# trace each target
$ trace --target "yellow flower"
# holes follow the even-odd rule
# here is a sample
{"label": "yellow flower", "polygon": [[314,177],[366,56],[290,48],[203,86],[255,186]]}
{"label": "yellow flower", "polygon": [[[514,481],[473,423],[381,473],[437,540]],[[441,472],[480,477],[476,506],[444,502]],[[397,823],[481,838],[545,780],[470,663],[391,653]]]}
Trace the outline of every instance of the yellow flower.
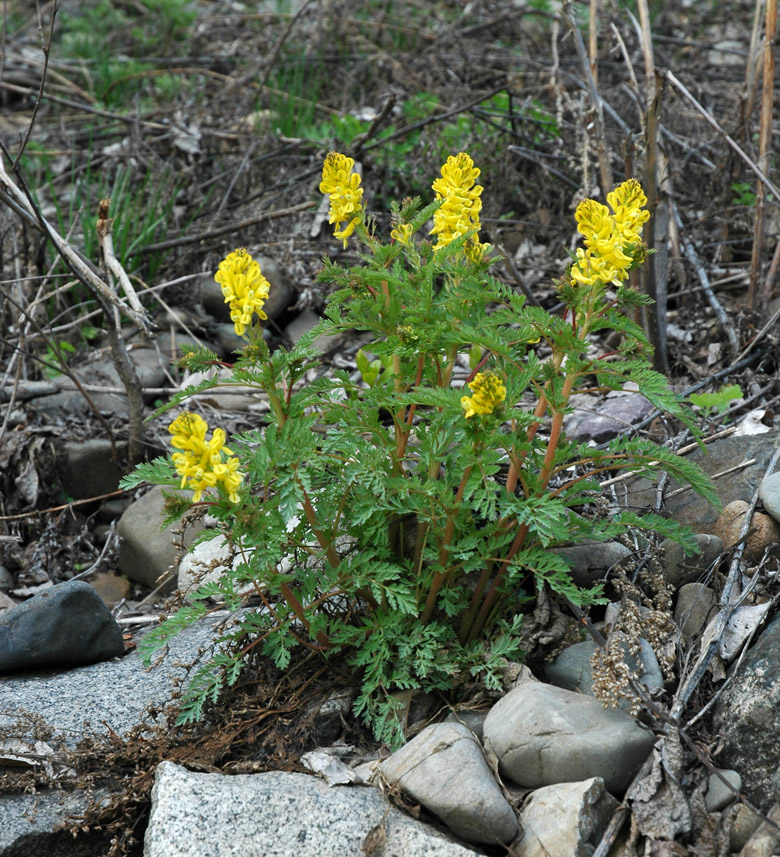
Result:
{"label": "yellow flower", "polygon": [[227,256],[220,265],[214,279],[220,285],[226,303],[229,303],[231,317],[237,336],[242,336],[251,321],[252,316],[255,312],[262,321],[268,317],[262,308],[268,297],[270,285],[267,279],[262,274],[260,266],[244,248],[239,248]]}
{"label": "yellow flower", "polygon": [[[360,176],[352,171],[355,160],[337,152],[329,152],[323,166],[322,178],[319,188],[322,193],[330,196],[329,224],[338,224],[333,236],[343,241],[344,249],[347,245],[347,239],[361,220],[363,190],[360,186]],[[340,225],[346,222],[345,227]]]}
{"label": "yellow flower", "polygon": [[587,285],[612,283],[617,284],[628,278],[628,271],[634,260],[634,253],[640,243],[643,224],[649,219],[649,212],[641,208],[648,202],[639,182],[631,178],[619,186],[606,197],[613,212],[605,206],[591,199],[587,199],[580,203],[575,213],[578,229],[584,238],[585,249],[579,248],[570,274],[574,280]]}
{"label": "yellow flower", "polygon": [[647,203],[647,199],[639,182],[635,179],[630,179],[619,186],[607,196],[607,201],[613,210],[617,229],[623,238],[626,245],[640,243],[643,224],[650,218],[650,212],[642,209]]}
{"label": "yellow flower", "polygon": [[500,378],[491,371],[481,373],[477,373],[473,380],[468,385],[472,393],[471,397],[465,396],[461,398],[461,405],[465,412],[465,418],[469,420],[474,414],[483,415],[492,414],[497,406],[506,399],[506,389]]}
{"label": "yellow flower", "polygon": [[[469,155],[461,152],[456,156],[450,156],[442,167],[441,176],[434,181],[432,187],[436,194],[437,200],[444,200],[434,215],[434,225],[430,234],[439,236],[433,250],[439,250],[458,238],[480,228],[481,195],[483,188],[475,183],[480,174]],[[489,246],[480,243],[475,233],[465,249],[468,257],[474,261],[479,261]]]}
{"label": "yellow flower", "polygon": [[[172,454],[172,460],[178,473],[182,478],[180,488],[188,488],[194,491],[193,502],[199,502],[204,491],[215,487],[218,483],[222,483],[231,501],[235,503],[240,499],[237,492],[244,475],[238,471],[239,462],[230,449],[225,446],[226,435],[223,429],[218,428],[213,431],[211,440],[206,441],[207,423],[198,415],[184,412],[170,424],[168,429],[172,436],[171,442],[174,447],[183,451]],[[222,457],[224,453],[228,456],[226,460]]]}
{"label": "yellow flower", "polygon": [[412,224],[404,223],[396,225],[391,231],[391,238],[404,246],[408,245],[414,233]]}

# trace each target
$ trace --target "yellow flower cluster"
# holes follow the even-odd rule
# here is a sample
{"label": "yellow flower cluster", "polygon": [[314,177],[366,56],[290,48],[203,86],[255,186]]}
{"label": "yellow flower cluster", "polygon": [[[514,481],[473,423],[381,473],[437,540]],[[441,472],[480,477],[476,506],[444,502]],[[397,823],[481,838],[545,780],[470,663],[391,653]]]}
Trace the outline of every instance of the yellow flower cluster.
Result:
{"label": "yellow flower cluster", "polygon": [[[434,181],[432,187],[436,194],[436,199],[444,201],[434,215],[434,225],[430,234],[439,236],[433,250],[439,250],[458,238],[480,228],[480,215],[482,203],[480,198],[483,188],[475,184],[480,172],[469,155],[462,152],[455,156],[450,156],[442,167],[441,176]],[[490,245],[480,243],[475,231],[465,247],[466,255],[473,261],[479,261]]]}
{"label": "yellow flower cluster", "polygon": [[481,415],[492,414],[496,407],[506,399],[506,388],[500,378],[491,371],[482,373],[477,373],[474,378],[468,385],[472,393],[470,397],[465,396],[461,398],[461,405],[465,412],[465,418],[469,419],[476,414]]}
{"label": "yellow flower cluster", "polygon": [[319,188],[321,193],[329,195],[330,200],[329,223],[338,225],[333,235],[342,241],[345,249],[347,245],[347,239],[353,232],[360,220],[363,190],[360,186],[360,176],[352,171],[355,160],[337,152],[329,152],[323,166],[322,178]]}
{"label": "yellow flower cluster", "polygon": [[[170,425],[168,429],[173,436],[171,441],[172,446],[183,451],[172,454],[172,460],[178,473],[182,478],[180,488],[187,487],[194,491],[193,502],[199,502],[203,492],[222,482],[231,502],[235,503],[239,501],[238,491],[244,475],[238,471],[239,462],[230,449],[225,446],[226,435],[223,429],[219,428],[214,429],[211,440],[206,441],[207,422],[197,414],[186,412],[178,416]],[[223,452],[227,455],[227,459],[223,459]]]}
{"label": "yellow flower cluster", "polygon": [[579,231],[584,237],[585,248],[579,248],[570,274],[575,281],[587,285],[614,283],[618,284],[628,277],[628,270],[633,263],[635,250],[641,245],[641,235],[643,224],[650,218],[650,213],[643,209],[647,199],[637,179],[630,179],[619,186],[606,197],[612,212],[606,206],[591,199],[587,199],[580,203],[575,213]]}
{"label": "yellow flower cluster", "polygon": [[214,279],[220,286],[226,303],[229,303],[231,317],[237,336],[242,336],[250,323],[254,312],[262,321],[268,317],[262,308],[268,297],[270,285],[267,279],[263,276],[259,263],[243,248],[238,248],[221,262]]}

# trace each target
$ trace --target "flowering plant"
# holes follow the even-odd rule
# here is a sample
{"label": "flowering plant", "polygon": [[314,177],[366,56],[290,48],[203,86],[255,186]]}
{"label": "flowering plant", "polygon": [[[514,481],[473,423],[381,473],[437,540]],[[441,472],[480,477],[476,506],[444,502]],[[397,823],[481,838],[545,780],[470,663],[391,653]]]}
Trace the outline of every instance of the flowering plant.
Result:
{"label": "flowering plant", "polygon": [[[566,560],[551,548],[580,539],[613,539],[630,527],[653,529],[691,545],[675,521],[624,511],[594,521],[581,513],[599,491],[595,476],[626,468],[655,476],[660,467],[714,501],[714,495],[703,473],[668,450],[641,439],[620,437],[603,448],[574,443],[562,431],[571,396],[577,391],[620,389],[629,381],[660,410],[689,423],[682,405],[648,364],[648,341],[624,311],[647,301],[630,286],[629,271],[642,263],[646,199],[638,182],[630,179],[607,196],[610,208],[588,199],[578,206],[575,221],[585,241],[557,286],[565,311],[551,316],[490,275],[490,247],[479,239],[481,200],[480,171],[465,152],[449,158],[433,186],[437,198],[424,208],[418,198],[392,207],[391,243],[382,243],[366,210],[353,159],[332,152],[326,159],[320,189],[328,195],[335,238],[360,242],[367,250],[356,267],[342,267],[326,261],[319,280],[335,287],[322,323],[291,350],[268,351],[260,325],[269,285],[246,250],[231,252],[216,273],[239,335],[248,341],[228,380],[213,378],[176,396],[166,409],[210,386],[233,384],[260,389],[270,405],[267,424],[234,436],[229,449],[219,428],[205,441],[206,424],[194,414],[179,415],[170,426],[177,454],[139,467],[123,484],[127,487],[146,480],[196,491],[191,502],[207,506],[241,561],[190,596],[192,601],[143,640],[148,651],[208,611],[213,596],[237,610],[248,591],[261,607],[242,611],[224,638],[232,643],[194,677],[183,703],[181,720],[195,719],[226,682],[234,683],[249,651],[260,650],[284,668],[294,646],[345,654],[362,679],[354,710],[371,722],[378,737],[392,743],[401,740],[398,689],[448,690],[471,673],[495,688],[504,659],[521,657],[522,612],[542,588],[580,605],[599,599],[599,589],[581,590],[572,581]],[[321,362],[312,344],[318,335],[358,332],[363,342],[355,372],[306,373]],[[600,355],[594,352],[594,333],[619,330],[623,341],[616,353]],[[219,362],[215,354],[199,348],[184,359],[189,368],[204,369]],[[170,500],[172,516],[190,507],[190,499]],[[435,242],[417,236],[431,220]]]}

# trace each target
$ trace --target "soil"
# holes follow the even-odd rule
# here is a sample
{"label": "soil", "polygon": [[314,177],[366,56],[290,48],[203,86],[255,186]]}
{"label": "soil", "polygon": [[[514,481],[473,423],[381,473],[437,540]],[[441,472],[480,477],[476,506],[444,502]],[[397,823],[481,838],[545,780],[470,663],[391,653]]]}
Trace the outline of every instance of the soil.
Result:
{"label": "soil", "polygon": [[[771,180],[776,139],[760,161],[761,73],[750,51],[753,8],[745,3],[656,4],[650,10],[655,72],[647,67],[639,24],[621,3],[598,9],[594,57],[588,64],[587,8],[575,6],[581,37],[555,2],[322,0],[283,4],[116,2],[86,2],[75,12],[49,3],[37,9],[9,0],[0,66],[0,137],[6,169],[36,202],[36,218],[23,218],[0,189],[0,403],[10,388],[85,364],[103,337],[103,311],[90,290],[63,265],[40,224],[43,216],[101,271],[95,228],[100,198],[111,196],[115,246],[142,302],[161,330],[169,327],[168,307],[189,308],[193,325],[208,333],[208,319],[193,306],[194,277],[210,271],[237,245],[256,249],[275,260],[295,287],[291,304],[271,327],[272,343],[285,343],[287,325],[306,310],[321,312],[328,296],[315,278],[324,254],[345,264],[358,263],[357,254],[333,239],[318,207],[321,164],[329,149],[340,150],[359,161],[368,204],[381,231],[390,232],[389,201],[431,193],[429,184],[448,155],[467,150],[481,169],[484,238],[497,248],[496,274],[553,312],[557,302],[554,283],[576,241],[573,212],[581,198],[605,196],[605,164],[615,183],[634,175],[648,188],[656,164],[658,215],[667,211],[669,231],[656,240],[655,269],[661,315],[644,320],[656,348],[656,362],[678,392],[737,384],[743,394],[727,413],[702,414],[709,432],[759,406],[771,410],[780,397],[775,328],[764,329],[774,307],[779,192],[769,191],[764,202],[753,164],[762,163]],[[18,420],[9,406],[0,409],[0,559],[21,587],[63,580],[100,558],[100,571],[112,571],[113,555],[94,537],[100,501],[73,506],[62,494],[50,440],[106,435],[107,425],[93,414],[55,418],[23,408]],[[220,771],[295,767],[301,750],[313,741],[309,714],[277,719],[270,734],[258,729],[264,712],[279,713],[279,682],[259,665],[253,694],[264,702],[243,720],[224,705],[203,728],[173,739],[173,732],[92,755],[105,766],[84,763],[83,777],[116,775],[140,762],[142,773],[125,780],[136,809],[101,821],[130,832],[143,810],[154,765],[161,752]],[[306,663],[289,675],[294,697],[308,687],[329,687],[320,663]],[[85,57],[77,20],[97,30],[100,49]],[[117,441],[128,438],[127,422],[114,417],[108,426]],[[217,721],[222,725],[218,746],[205,736]],[[367,740],[356,724],[347,725],[353,740]],[[158,440],[152,425],[145,438],[152,448]],[[762,110],[771,120],[771,91]],[[702,728],[701,743],[717,741]]]}

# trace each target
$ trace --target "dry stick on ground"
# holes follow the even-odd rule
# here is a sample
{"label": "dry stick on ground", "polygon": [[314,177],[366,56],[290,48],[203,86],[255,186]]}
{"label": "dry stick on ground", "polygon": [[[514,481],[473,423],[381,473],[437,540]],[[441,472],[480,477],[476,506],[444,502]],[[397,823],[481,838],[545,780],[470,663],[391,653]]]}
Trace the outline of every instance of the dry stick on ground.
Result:
{"label": "dry stick on ground", "polygon": [[[738,359],[742,359],[744,357],[757,345],[780,318],[780,308],[771,317],[769,320],[751,340],[740,355]],[[778,248],[780,251],[780,241],[778,244]]]}
{"label": "dry stick on ground", "polygon": [[653,348],[653,364],[655,369],[665,375],[670,373],[667,348],[667,298],[669,201],[668,196],[661,193],[659,179],[659,150],[660,116],[663,91],[663,83],[655,68],[650,15],[647,0],[638,0],[639,23],[638,27],[642,48],[645,71],[645,85],[646,91],[642,113],[643,126],[647,156],[643,183],[648,201],[648,209],[652,215],[652,222],[647,235],[649,250],[659,250],[658,256],[651,254],[639,274],[643,292],[653,300],[653,304],[644,311],[646,332]]}
{"label": "dry stick on ground", "polygon": [[[38,362],[62,372],[68,376],[103,426],[111,444],[113,458],[117,456],[114,433],[110,425],[90,396],[86,387],[62,360],[59,366],[34,355],[28,355]],[[44,330],[31,315],[27,316],[41,337],[54,354],[58,353]],[[17,308],[21,318],[25,318],[25,309],[7,294],[6,299]],[[19,353],[24,353],[23,347],[14,346]],[[0,338],[2,342],[7,341]]]}
{"label": "dry stick on ground", "polygon": [[733,354],[736,354],[739,348],[739,340],[735,329],[722,306],[715,295],[710,285],[708,276],[694,249],[692,244],[685,233],[682,221],[674,203],[671,203],[673,216],[678,228],[685,256],[695,271],[705,295],[729,341]]}
{"label": "dry stick on ground", "polygon": [[314,201],[308,201],[285,209],[265,211],[253,217],[240,221],[208,229],[198,233],[191,233],[174,239],[170,239],[154,244],[148,244],[138,250],[141,255],[180,246],[194,243],[233,232],[237,232],[249,226],[265,221],[296,214],[316,206],[318,203]]}
{"label": "dry stick on ground", "polygon": [[[766,0],[765,34],[763,56],[763,77],[758,166],[765,174],[768,170],[772,131],[774,60],[774,39],[777,23],[777,0]],[[751,259],[750,282],[748,293],[748,305],[761,316],[765,314],[768,307],[770,297],[765,279],[762,281],[761,273],[765,228],[765,213],[766,191],[763,183],[758,182],[756,190],[756,198],[754,228],[754,236]]]}
{"label": "dry stick on ground", "polygon": [[588,50],[591,74],[595,85],[598,86],[598,0],[590,0],[589,7],[589,29]]}
{"label": "dry stick on ground", "polygon": [[[131,467],[143,459],[143,444],[144,406],[142,388],[136,369],[128,354],[121,328],[121,317],[115,305],[111,307],[104,305],[104,311],[108,336],[114,365],[126,391],[129,412],[128,425],[128,460]],[[113,222],[108,217],[110,198],[100,200],[96,230],[106,268],[121,284],[129,302],[137,312],[144,312],[126,273],[114,254],[111,232]]]}
{"label": "dry stick on ground", "polygon": [[572,32],[577,53],[584,73],[593,114],[594,131],[604,195],[611,191],[614,184],[612,171],[610,163],[604,123],[602,100],[599,96],[581,34],[571,5],[567,3],[564,8],[566,19]]}
{"label": "dry stick on ground", "polygon": [[58,9],[57,0],[53,1],[48,38],[44,37],[40,3],[36,3],[36,11],[38,28],[44,60],[39,89],[28,126],[12,168],[17,169],[21,158],[29,142],[43,96],[49,62],[50,51],[54,28],[54,23]]}
{"label": "dry stick on ground", "polygon": [[[6,170],[2,156],[0,156],[0,199],[28,223],[32,225],[49,238],[67,265],[77,278],[87,286],[89,290],[126,315],[139,329],[144,336],[149,336],[149,322],[144,313],[139,313],[119,299],[99,275],[92,264],[60,235],[43,216],[20,172],[15,172],[19,185],[14,181]],[[0,153],[10,161],[11,157],[4,143],[0,140]]]}
{"label": "dry stick on ground", "polygon": [[695,98],[690,92],[675,76],[671,71],[667,70],[665,74],[667,79],[697,110],[713,129],[719,133],[725,141],[749,167],[770,192],[774,195],[776,199],[780,199],[780,189],[768,178],[764,172],[725,131],[714,118]]}
{"label": "dry stick on ground", "polygon": [[[691,696],[704,676],[710,663],[717,652],[728,622],[736,608],[736,604],[731,603],[731,596],[740,572],[740,563],[745,546],[745,542],[759,498],[759,492],[757,488],[747,510],[740,530],[738,544],[731,562],[728,574],[719,599],[719,611],[710,642],[702,652],[693,670],[677,693],[669,713],[673,721],[679,721]],[[780,446],[778,446],[770,460],[765,473],[765,477],[772,474],[780,457]]]}
{"label": "dry stick on ground", "polygon": [[741,110],[740,135],[742,139],[748,139],[750,135],[749,127],[754,105],[758,75],[761,34],[761,24],[763,0],[756,0],[747,60],[745,70],[745,82],[741,100]]}

